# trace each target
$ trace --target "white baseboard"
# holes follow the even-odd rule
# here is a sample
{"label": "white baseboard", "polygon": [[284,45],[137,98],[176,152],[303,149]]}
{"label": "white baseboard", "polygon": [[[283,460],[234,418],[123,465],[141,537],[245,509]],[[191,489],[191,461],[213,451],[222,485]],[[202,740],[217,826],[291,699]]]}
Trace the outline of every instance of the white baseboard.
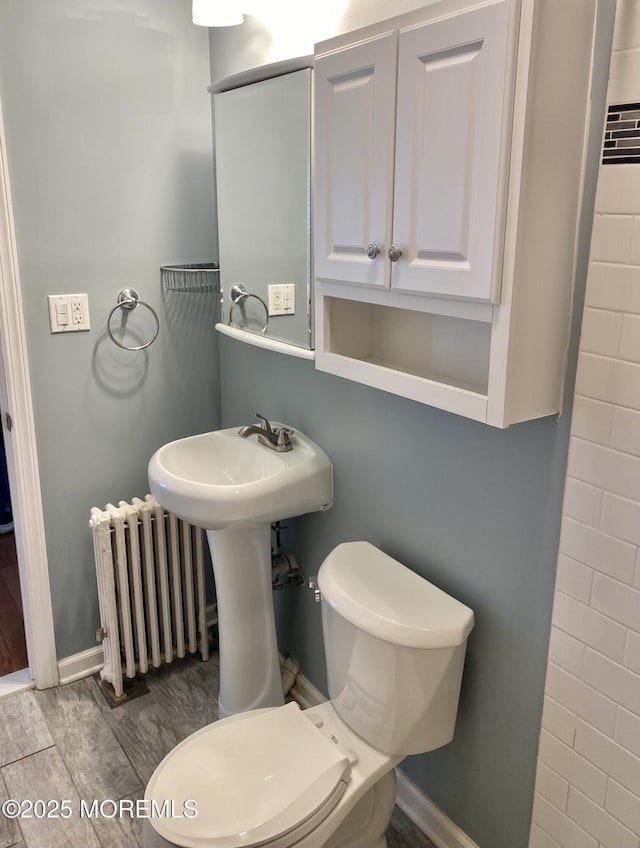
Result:
{"label": "white baseboard", "polygon": [[58,662],[58,669],[60,685],[68,684],[97,673],[103,666],[103,651],[102,646],[97,646],[63,659]]}
{"label": "white baseboard", "polygon": [[396,802],[398,806],[425,835],[439,848],[478,848],[477,844],[450,819],[400,770],[396,768],[397,786]]}
{"label": "white baseboard", "polygon": [[[400,770],[396,768],[397,786],[396,802],[400,808],[418,828],[422,832],[439,848],[478,848],[477,844],[469,837],[452,821]],[[305,709],[315,706],[327,700],[325,697],[303,674],[299,673],[291,690],[292,697]]]}
{"label": "white baseboard", "polygon": [[297,676],[294,684],[290,691],[291,695],[300,706],[305,709],[315,706],[328,700],[300,671]]}

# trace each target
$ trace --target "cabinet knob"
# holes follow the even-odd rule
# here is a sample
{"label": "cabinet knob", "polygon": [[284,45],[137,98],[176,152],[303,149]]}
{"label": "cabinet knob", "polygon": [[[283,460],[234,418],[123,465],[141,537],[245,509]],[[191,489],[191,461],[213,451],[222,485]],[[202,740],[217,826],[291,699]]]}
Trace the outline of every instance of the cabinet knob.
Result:
{"label": "cabinet knob", "polygon": [[402,250],[398,246],[392,245],[388,251],[388,256],[391,262],[397,262],[402,255]]}
{"label": "cabinet knob", "polygon": [[370,260],[375,260],[380,253],[380,249],[377,244],[373,243],[369,243],[367,250],[367,255]]}

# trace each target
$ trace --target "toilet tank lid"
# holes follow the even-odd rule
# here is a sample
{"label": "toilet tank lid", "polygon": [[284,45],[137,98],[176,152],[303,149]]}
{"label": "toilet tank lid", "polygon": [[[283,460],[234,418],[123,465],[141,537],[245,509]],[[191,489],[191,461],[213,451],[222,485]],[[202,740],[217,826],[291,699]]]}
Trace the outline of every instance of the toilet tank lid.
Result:
{"label": "toilet tank lid", "polygon": [[325,559],[318,573],[318,584],[323,600],[335,608],[340,615],[365,632],[389,643],[401,646],[426,649],[452,647],[463,644],[474,625],[474,612],[420,576],[367,542],[351,542],[338,545]]}

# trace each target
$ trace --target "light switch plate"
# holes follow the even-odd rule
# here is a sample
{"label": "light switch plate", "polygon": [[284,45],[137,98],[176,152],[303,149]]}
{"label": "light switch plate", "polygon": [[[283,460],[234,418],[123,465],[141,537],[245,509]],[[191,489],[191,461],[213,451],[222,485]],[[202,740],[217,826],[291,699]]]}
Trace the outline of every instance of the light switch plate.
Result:
{"label": "light switch plate", "polygon": [[51,333],[59,333],[85,331],[90,330],[90,324],[88,304],[88,294],[81,294],[49,295],[48,299],[50,327]]}

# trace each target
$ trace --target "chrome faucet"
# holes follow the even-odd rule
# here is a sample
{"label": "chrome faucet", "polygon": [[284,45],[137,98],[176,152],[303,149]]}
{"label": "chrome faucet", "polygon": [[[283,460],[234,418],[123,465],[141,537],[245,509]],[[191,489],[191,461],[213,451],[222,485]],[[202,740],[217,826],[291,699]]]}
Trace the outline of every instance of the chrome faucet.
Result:
{"label": "chrome faucet", "polygon": [[238,432],[239,438],[246,438],[256,433],[259,442],[273,450],[280,452],[284,452],[291,451],[293,446],[290,437],[293,433],[293,430],[283,427],[278,429],[273,429],[269,421],[262,415],[256,413],[256,417],[263,423],[259,426],[255,425],[244,425]]}

